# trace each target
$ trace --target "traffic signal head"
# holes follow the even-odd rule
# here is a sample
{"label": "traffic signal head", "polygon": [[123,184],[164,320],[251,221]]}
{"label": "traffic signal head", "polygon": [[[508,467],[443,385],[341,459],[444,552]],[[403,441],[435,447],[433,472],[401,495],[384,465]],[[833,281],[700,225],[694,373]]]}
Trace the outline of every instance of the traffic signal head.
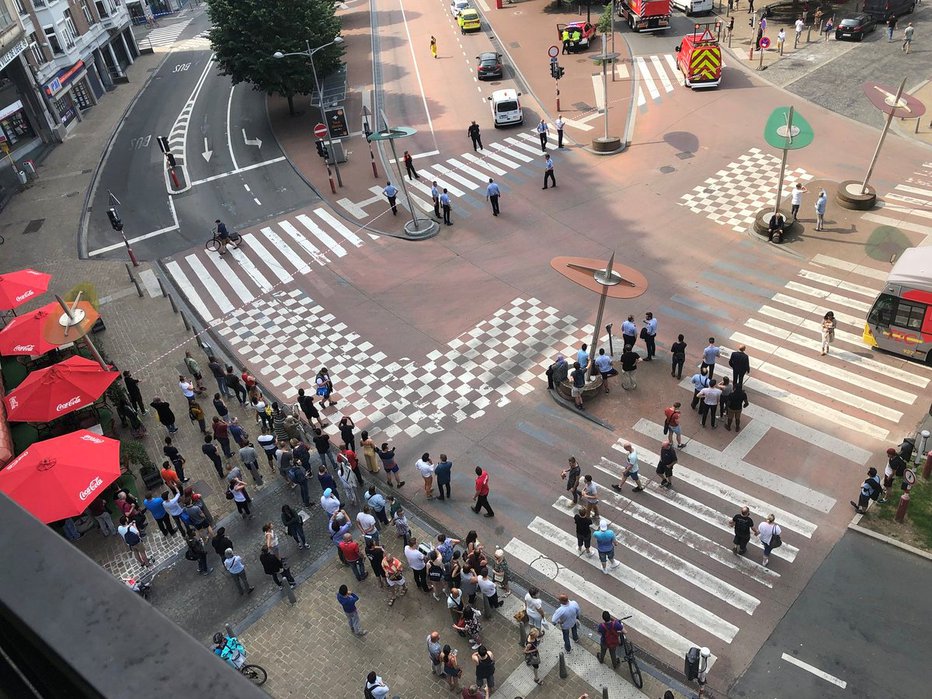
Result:
{"label": "traffic signal head", "polygon": [[323,140],[317,140],[316,142],[317,152],[320,157],[325,158],[327,157],[327,151],[326,146]]}
{"label": "traffic signal head", "polygon": [[565,71],[563,67],[558,65],[557,67],[556,76],[555,76],[557,80],[558,80],[563,77]]}
{"label": "traffic signal head", "polygon": [[107,210],[107,215],[113,230],[118,231],[122,231],[123,227],[123,224],[115,208],[111,208]]}

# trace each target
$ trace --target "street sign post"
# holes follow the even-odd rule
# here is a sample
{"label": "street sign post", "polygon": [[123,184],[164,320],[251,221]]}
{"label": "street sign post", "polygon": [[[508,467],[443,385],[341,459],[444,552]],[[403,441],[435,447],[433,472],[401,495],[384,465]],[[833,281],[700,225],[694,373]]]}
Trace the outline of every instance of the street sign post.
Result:
{"label": "street sign post", "polygon": [[560,53],[559,49],[556,45],[552,45],[548,50],[548,54],[550,58],[555,60]]}
{"label": "street sign post", "polygon": [[314,128],[313,132],[315,137],[319,139],[324,139],[327,135],[327,126],[322,123],[318,123]]}
{"label": "street sign post", "polygon": [[804,118],[795,112],[793,107],[774,109],[767,121],[764,130],[764,137],[769,145],[782,150],[782,155],[780,168],[776,186],[773,214],[778,213],[780,201],[782,194],[782,186],[785,173],[788,151],[803,148],[811,144],[814,138],[814,133],[812,128]]}
{"label": "street sign post", "polygon": [[881,148],[893,119],[897,117],[902,118],[920,118],[925,112],[925,105],[912,95],[904,94],[904,89],[906,81],[905,77],[895,92],[889,87],[873,82],[868,82],[863,85],[864,92],[874,107],[888,115],[877,145],[861,187],[861,194],[866,194],[868,182],[880,153]]}
{"label": "street sign post", "polygon": [[763,36],[760,40],[759,45],[762,50],[765,50],[769,48],[771,44],[770,38]]}

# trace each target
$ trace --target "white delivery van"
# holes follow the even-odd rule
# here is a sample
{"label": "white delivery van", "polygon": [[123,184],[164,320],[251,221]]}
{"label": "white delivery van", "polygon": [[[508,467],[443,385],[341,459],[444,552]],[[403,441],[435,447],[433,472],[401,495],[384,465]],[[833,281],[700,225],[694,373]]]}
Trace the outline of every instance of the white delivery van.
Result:
{"label": "white delivery van", "polygon": [[523,124],[524,120],[523,112],[519,98],[521,94],[513,89],[504,89],[496,91],[488,98],[491,104],[491,108],[494,126],[497,127]]}
{"label": "white delivery van", "polygon": [[706,15],[711,13],[713,8],[713,0],[671,0],[671,5],[676,8],[682,10],[687,16],[702,15]]}

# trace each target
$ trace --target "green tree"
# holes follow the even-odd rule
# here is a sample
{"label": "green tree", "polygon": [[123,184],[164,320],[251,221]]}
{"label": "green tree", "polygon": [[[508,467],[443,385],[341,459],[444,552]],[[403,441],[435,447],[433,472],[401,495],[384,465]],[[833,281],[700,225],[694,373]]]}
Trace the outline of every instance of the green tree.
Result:
{"label": "green tree", "polygon": [[[278,50],[285,53],[311,50],[331,42],[340,32],[340,21],[335,17],[335,0],[208,0],[208,13],[214,27],[208,32],[216,60],[223,74],[230,76],[234,84],[246,82],[269,95],[278,94],[288,98],[290,112],[294,114],[293,95],[308,95],[315,91],[314,80],[308,58],[299,56],[276,59],[271,55]],[[314,64],[321,81],[339,66],[342,54],[341,46],[336,44],[314,54]]]}
{"label": "green tree", "polygon": [[608,34],[612,32],[613,24],[612,10],[614,4],[610,3],[605,6],[604,10],[597,23],[597,32],[601,34]]}

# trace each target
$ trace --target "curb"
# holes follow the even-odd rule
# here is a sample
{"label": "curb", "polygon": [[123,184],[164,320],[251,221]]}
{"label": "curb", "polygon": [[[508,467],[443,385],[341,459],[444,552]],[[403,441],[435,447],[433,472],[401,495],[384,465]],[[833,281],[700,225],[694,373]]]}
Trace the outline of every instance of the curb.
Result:
{"label": "curb", "polygon": [[887,536],[861,526],[858,523],[864,515],[859,514],[847,525],[847,529],[854,531],[866,536],[895,547],[907,553],[932,561],[932,554]]}

